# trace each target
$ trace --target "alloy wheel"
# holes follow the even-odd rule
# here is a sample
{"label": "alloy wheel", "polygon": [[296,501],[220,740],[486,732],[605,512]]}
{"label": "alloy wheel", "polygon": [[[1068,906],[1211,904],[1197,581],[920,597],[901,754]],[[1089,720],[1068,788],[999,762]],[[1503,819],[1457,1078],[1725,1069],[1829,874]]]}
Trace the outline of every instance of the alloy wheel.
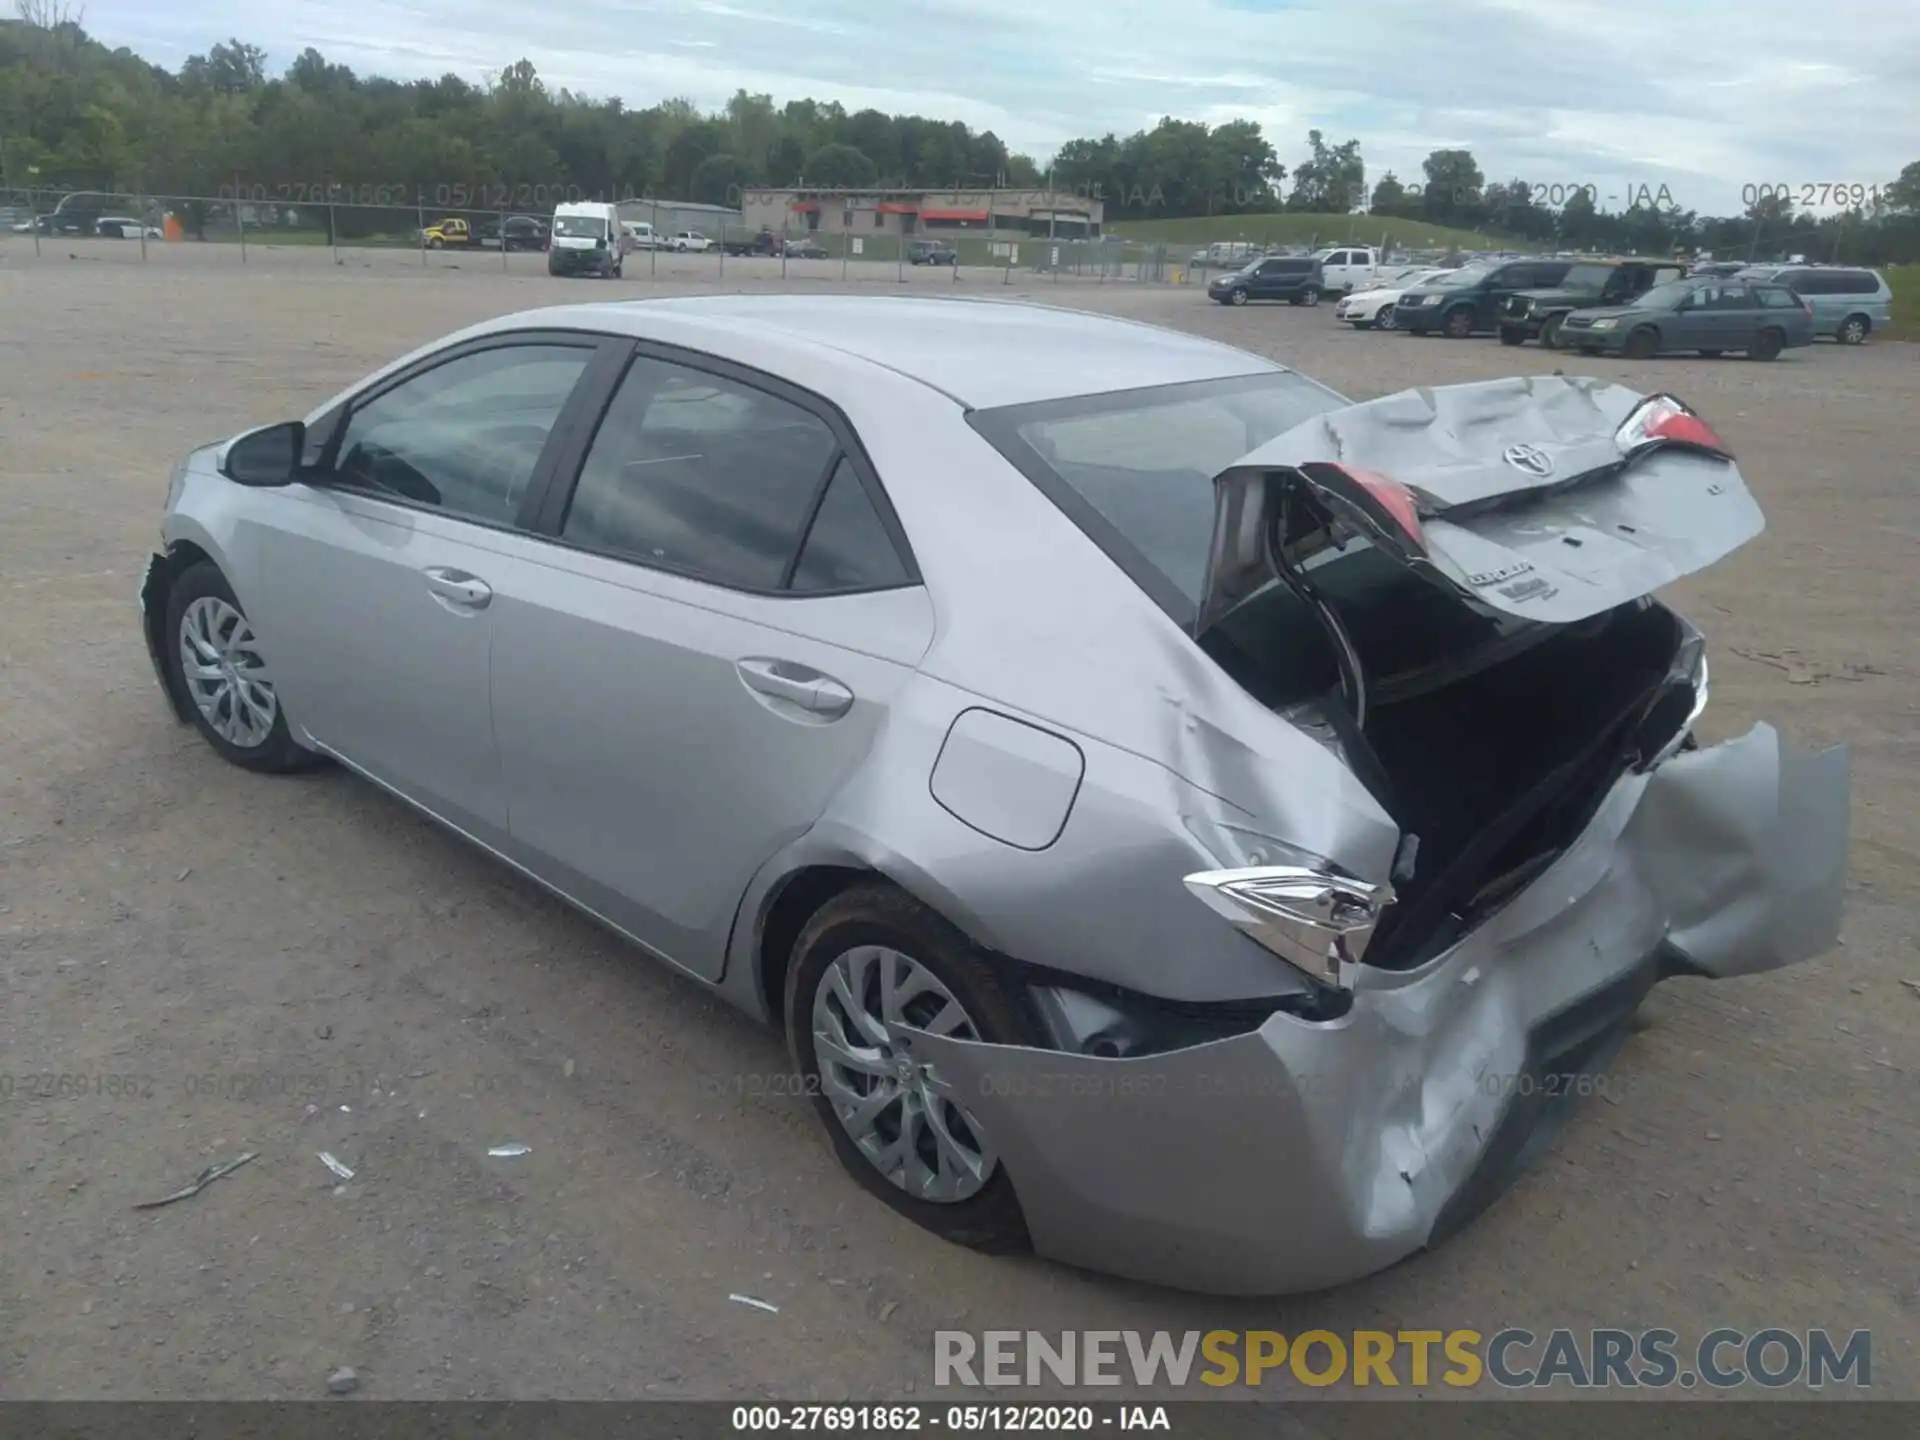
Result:
{"label": "alloy wheel", "polygon": [[1382,330],[1392,330],[1396,327],[1395,305],[1389,304],[1382,306],[1376,313],[1373,324],[1376,328]]}
{"label": "alloy wheel", "polygon": [[976,1195],[992,1177],[998,1159],[975,1119],[941,1092],[932,1066],[911,1059],[893,1039],[893,1026],[964,1040],[979,1039],[974,1022],[950,990],[927,968],[897,950],[871,945],[848,949],[826,968],[816,989],[811,1014],[812,1036],[822,1094],[848,1137],[882,1175],[913,1197],[937,1203],[954,1204]]}
{"label": "alloy wheel", "polygon": [[187,606],[181,618],[179,643],[182,672],[192,702],[214,732],[237,748],[252,749],[267,741],[277,717],[277,700],[268,670],[248,621],[235,607],[217,596],[200,596]]}

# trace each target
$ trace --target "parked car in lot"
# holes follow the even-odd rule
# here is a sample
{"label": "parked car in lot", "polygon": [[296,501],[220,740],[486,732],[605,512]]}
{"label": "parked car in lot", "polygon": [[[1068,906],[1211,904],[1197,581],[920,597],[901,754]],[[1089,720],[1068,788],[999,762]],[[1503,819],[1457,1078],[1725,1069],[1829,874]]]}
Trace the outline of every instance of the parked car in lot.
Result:
{"label": "parked car in lot", "polygon": [[1374,287],[1382,279],[1382,264],[1379,250],[1368,247],[1338,247],[1315,252],[1314,257],[1321,262],[1323,288],[1326,293],[1344,295]]}
{"label": "parked car in lot", "polygon": [[476,233],[465,218],[447,217],[424,227],[419,232],[418,238],[425,247],[430,249],[470,247],[476,243]]}
{"label": "parked car in lot", "polygon": [[546,249],[550,237],[550,227],[548,222],[538,217],[523,215],[509,215],[504,218],[486,221],[477,229],[477,244],[490,248],[504,248],[509,251],[533,251]]}
{"label": "parked car in lot", "polygon": [[1612,260],[1576,263],[1556,286],[1515,292],[1506,298],[1498,314],[1498,336],[1504,345],[1519,345],[1536,338],[1544,348],[1555,348],[1563,318],[1577,309],[1624,305],[1655,286],[1682,278],[1682,267],[1676,262],[1653,260]]}
{"label": "parked car in lot", "polygon": [[813,238],[804,238],[785,242],[784,252],[787,258],[804,259],[822,259],[829,258],[829,252],[826,247]]}
{"label": "parked car in lot", "polygon": [[1625,306],[1576,310],[1561,323],[1560,344],[1589,355],[1613,351],[1634,359],[1676,351],[1694,351],[1711,358],[1736,350],[1760,360],[1774,360],[1783,349],[1811,345],[1815,336],[1812,308],[1786,286],[1733,279],[1683,279],[1656,287]]}
{"label": "parked car in lot", "polygon": [[1524,1142],[1611,1057],[1647,989],[1666,976],[1729,977],[1802,961],[1836,939],[1848,836],[1846,752],[1801,753],[1766,726],[1706,749],[1691,734],[1708,687],[1702,636],[1653,593],[1723,558],[1765,526],[1726,444],[1681,402],[1590,379],[1538,376],[1409,390],[1358,405],[1269,359],[1156,327],[1040,306],[922,298],[746,294],[548,308],[486,320],[404,356],[295,419],[193,451],[176,466],[139,594],[145,640],[171,711],[232,764],[269,773],[341,760],[786,1034],[792,1063],[841,1164],[868,1192],[941,1235],[1203,1291],[1277,1293],[1337,1285],[1437,1243],[1489,1203],[1533,1149]]}
{"label": "parked car in lot", "polygon": [[164,238],[164,230],[161,225],[135,217],[104,215],[95,220],[93,233],[106,238],[160,240]]}
{"label": "parked car in lot", "polygon": [[712,248],[712,241],[701,232],[690,230],[685,230],[674,234],[669,243],[671,249],[680,252],[704,253]]}
{"label": "parked car in lot", "polygon": [[749,234],[723,235],[722,246],[724,254],[737,257],[760,255],[765,256],[780,256],[783,252],[785,241],[769,227],[763,226],[759,231]]}
{"label": "parked car in lot", "polygon": [[1319,262],[1311,257],[1268,256],[1254,260],[1240,270],[1217,277],[1207,285],[1208,297],[1222,304],[1243,305],[1255,300],[1283,300],[1292,305],[1317,305],[1324,288]]}
{"label": "parked car in lot", "polygon": [[1431,281],[1451,272],[1439,268],[1413,269],[1393,278],[1389,282],[1342,297],[1334,308],[1335,319],[1351,324],[1358,329],[1392,329],[1395,325],[1395,307],[1405,291]]}
{"label": "parked car in lot", "polygon": [[1567,259],[1482,262],[1462,267],[1404,292],[1395,310],[1395,328],[1417,335],[1438,332],[1454,339],[1498,329],[1498,314],[1508,297],[1522,291],[1559,285],[1577,262]]}
{"label": "parked car in lot", "polygon": [[1739,270],[1737,278],[1787,286],[1811,306],[1816,336],[1833,338],[1844,344],[1862,344],[1874,330],[1885,328],[1891,321],[1892,291],[1881,272],[1864,268],[1833,266],[1757,266]]}
{"label": "parked car in lot", "polygon": [[615,205],[598,202],[576,202],[557,205],[553,217],[547,267],[549,276],[588,274],[606,278],[620,278],[630,242]]}
{"label": "parked car in lot", "polygon": [[908,261],[914,265],[953,266],[958,264],[958,253],[954,246],[947,242],[931,240],[916,240],[909,242]]}

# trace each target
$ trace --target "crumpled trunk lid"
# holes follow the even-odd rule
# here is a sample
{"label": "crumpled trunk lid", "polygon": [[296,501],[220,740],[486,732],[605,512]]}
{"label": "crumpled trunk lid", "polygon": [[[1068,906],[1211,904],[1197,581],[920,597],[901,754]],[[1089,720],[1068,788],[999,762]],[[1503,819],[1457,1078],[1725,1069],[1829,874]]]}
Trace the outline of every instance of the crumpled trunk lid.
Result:
{"label": "crumpled trunk lid", "polygon": [[1649,397],[1622,386],[1579,377],[1526,377],[1405,391],[1325,413],[1270,440],[1216,476],[1215,531],[1195,629],[1198,634],[1272,580],[1286,563],[1311,563],[1312,547],[1299,532],[1277,533],[1290,505],[1341,522],[1320,541],[1320,549],[1361,540],[1386,551],[1484,613],[1568,624],[1619,606],[1714,563],[1761,532],[1765,521],[1731,458],[1696,445],[1657,443],[1627,447],[1616,436]]}

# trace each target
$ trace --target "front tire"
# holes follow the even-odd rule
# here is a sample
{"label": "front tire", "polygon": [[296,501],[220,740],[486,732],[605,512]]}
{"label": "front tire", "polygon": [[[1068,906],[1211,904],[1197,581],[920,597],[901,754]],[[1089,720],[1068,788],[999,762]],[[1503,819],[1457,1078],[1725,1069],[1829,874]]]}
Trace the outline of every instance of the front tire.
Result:
{"label": "front tire", "polygon": [[1248,292],[1243,288],[1236,288],[1230,293],[1229,303],[1235,306],[1245,306],[1249,300]]}
{"label": "front tire", "polygon": [[1622,346],[1622,355],[1628,359],[1640,360],[1653,357],[1660,348],[1659,335],[1652,327],[1642,327],[1630,333]]}
{"label": "front tire", "polygon": [[909,1219],[947,1240],[995,1254],[1028,1248],[1027,1229],[1013,1186],[990,1140],[952,1095],[939,1093],[931,1066],[913,1061],[887,1036],[889,1023],[991,1044],[1034,1045],[1041,1041],[1035,1020],[966,937],[941,916],[890,886],[874,883],[849,889],[820,908],[798,938],[785,987],[784,1005],[792,1057],[840,1162],[863,1188]]}
{"label": "front tire", "polygon": [[1473,330],[1474,320],[1473,312],[1469,307],[1461,306],[1447,314],[1443,323],[1443,333],[1449,338],[1461,339],[1470,338]]}
{"label": "front tire", "polygon": [[1554,350],[1558,347],[1561,324],[1561,318],[1557,316],[1550,319],[1543,325],[1539,338],[1539,343],[1544,350]]}
{"label": "front tire", "polygon": [[1511,347],[1523,345],[1527,337],[1524,330],[1511,327],[1502,327],[1499,332],[1499,338],[1502,345]]}
{"label": "front tire", "polygon": [[229,584],[215,565],[204,561],[193,565],[176,578],[168,594],[166,633],[168,642],[163,652],[169,683],[186,699],[195,726],[216,752],[236,766],[262,773],[285,773],[317,767],[323,759],[294,742],[258,640]]}
{"label": "front tire", "polygon": [[1301,291],[1298,298],[1298,303],[1307,307],[1314,307],[1318,305],[1320,300],[1320,290],[1313,286],[1308,286]]}
{"label": "front tire", "polygon": [[1372,322],[1374,328],[1384,331],[1390,331],[1396,328],[1397,322],[1394,305],[1384,305],[1377,311]]}

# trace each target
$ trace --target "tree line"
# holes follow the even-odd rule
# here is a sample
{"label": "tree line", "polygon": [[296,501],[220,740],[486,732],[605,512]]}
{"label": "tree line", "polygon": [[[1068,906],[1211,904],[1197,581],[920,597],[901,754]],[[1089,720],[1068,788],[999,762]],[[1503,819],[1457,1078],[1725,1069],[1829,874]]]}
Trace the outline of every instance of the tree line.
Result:
{"label": "tree line", "polygon": [[[1359,140],[1308,132],[1305,153],[1289,168],[1255,121],[1208,124],[1169,118],[1131,135],[1070,140],[1046,167],[965,123],[739,92],[716,113],[673,98],[644,109],[548,86],[525,59],[475,85],[455,75],[410,82],[358,74],[309,47],[280,75],[269,75],[263,50],[237,39],[214,45],[173,71],[92,39],[59,0],[18,0],[21,19],[0,22],[0,186],[15,190],[85,189],[196,197],[244,196],[249,185],[386,203],[447,205],[454,194],[517,209],[530,197],[650,197],[731,205],[753,187],[1052,188],[1100,197],[1107,221],[1299,212],[1424,220],[1521,242],[1645,253],[1692,249],[1881,263],[1920,260],[1920,161],[1883,186],[1854,186],[1843,209],[1812,213],[1799,197],[1761,186],[1740,215],[1710,218],[1680,207],[1663,191],[1606,204],[1593,187],[1490,180],[1469,150],[1437,148],[1406,181],[1389,171],[1369,185]],[[204,204],[188,223],[205,224]]]}

